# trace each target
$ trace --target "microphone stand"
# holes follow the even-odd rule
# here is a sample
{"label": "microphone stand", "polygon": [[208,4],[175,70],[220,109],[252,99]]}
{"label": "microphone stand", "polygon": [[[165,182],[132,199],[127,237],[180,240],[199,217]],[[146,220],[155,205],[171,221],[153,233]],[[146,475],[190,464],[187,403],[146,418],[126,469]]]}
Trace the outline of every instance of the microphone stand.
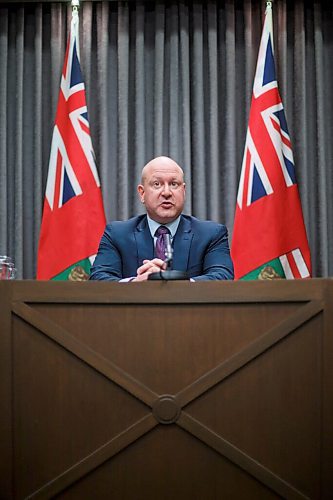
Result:
{"label": "microphone stand", "polygon": [[165,258],[164,262],[166,263],[166,270],[152,273],[148,276],[148,280],[163,280],[167,281],[172,280],[189,280],[187,273],[183,271],[173,270],[173,248],[171,244],[171,239],[169,234],[165,234],[166,246]]}

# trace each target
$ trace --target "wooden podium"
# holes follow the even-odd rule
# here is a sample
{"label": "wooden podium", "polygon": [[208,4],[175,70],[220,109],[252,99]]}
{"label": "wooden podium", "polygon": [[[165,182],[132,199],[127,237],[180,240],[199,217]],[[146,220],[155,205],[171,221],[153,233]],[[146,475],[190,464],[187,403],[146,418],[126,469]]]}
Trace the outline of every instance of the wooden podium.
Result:
{"label": "wooden podium", "polygon": [[113,283],[93,282],[82,283],[17,281],[0,283],[1,324],[0,347],[1,446],[0,499],[36,498],[141,500],[300,499],[330,499],[333,495],[333,280],[308,280],[304,281],[188,283],[184,282]]}

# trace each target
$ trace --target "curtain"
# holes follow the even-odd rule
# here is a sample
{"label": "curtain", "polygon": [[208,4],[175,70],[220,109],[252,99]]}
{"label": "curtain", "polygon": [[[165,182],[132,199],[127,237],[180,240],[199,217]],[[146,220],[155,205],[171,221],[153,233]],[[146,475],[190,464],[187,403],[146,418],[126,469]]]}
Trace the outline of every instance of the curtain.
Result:
{"label": "curtain", "polygon": [[[253,0],[231,1],[220,2],[178,1],[80,2],[80,44],[81,68],[85,79],[90,126],[102,188],[107,220],[124,219],[143,211],[136,190],[142,168],[147,161],[158,155],[169,155],[184,168],[187,187],[185,213],[226,223],[232,240],[233,221],[255,70],[266,2]],[[51,142],[65,49],[72,10],[64,3],[0,3],[0,254],[8,254],[15,260],[19,278],[35,278],[37,250]],[[280,0],[273,3],[274,39],[278,81],[293,145],[297,177],[312,256],[314,277],[333,276],[333,183],[332,179],[333,153],[333,9],[329,2]]]}

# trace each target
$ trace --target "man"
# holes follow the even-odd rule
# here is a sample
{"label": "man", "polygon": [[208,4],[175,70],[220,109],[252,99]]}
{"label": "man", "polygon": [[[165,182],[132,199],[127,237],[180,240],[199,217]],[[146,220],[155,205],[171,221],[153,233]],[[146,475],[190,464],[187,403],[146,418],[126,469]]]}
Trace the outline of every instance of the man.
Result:
{"label": "man", "polygon": [[181,271],[186,271],[189,278],[195,281],[204,280],[224,280],[233,279],[233,267],[229,250],[227,230],[225,226],[211,221],[201,221],[193,217],[182,215],[185,198],[185,187],[183,171],[177,163],[170,158],[162,156],[152,160],[143,168],[141,184],[137,187],[139,196],[146,209],[147,214],[132,218],[126,221],[115,221],[107,225],[101,240],[97,256],[91,270],[90,279],[97,280],[130,281],[145,281],[151,273],[163,271],[167,268],[164,259],[156,257],[156,232],[161,225],[169,229],[174,252],[173,257],[173,269]]}

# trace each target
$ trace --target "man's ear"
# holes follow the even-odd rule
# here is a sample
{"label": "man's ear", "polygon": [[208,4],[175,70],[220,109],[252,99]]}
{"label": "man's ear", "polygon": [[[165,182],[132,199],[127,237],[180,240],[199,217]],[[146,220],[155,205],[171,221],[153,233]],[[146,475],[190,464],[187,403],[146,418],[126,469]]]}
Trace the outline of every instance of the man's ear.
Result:
{"label": "man's ear", "polygon": [[139,184],[141,185],[138,185],[137,189],[140,199],[141,202],[144,203],[144,189],[143,185]]}

